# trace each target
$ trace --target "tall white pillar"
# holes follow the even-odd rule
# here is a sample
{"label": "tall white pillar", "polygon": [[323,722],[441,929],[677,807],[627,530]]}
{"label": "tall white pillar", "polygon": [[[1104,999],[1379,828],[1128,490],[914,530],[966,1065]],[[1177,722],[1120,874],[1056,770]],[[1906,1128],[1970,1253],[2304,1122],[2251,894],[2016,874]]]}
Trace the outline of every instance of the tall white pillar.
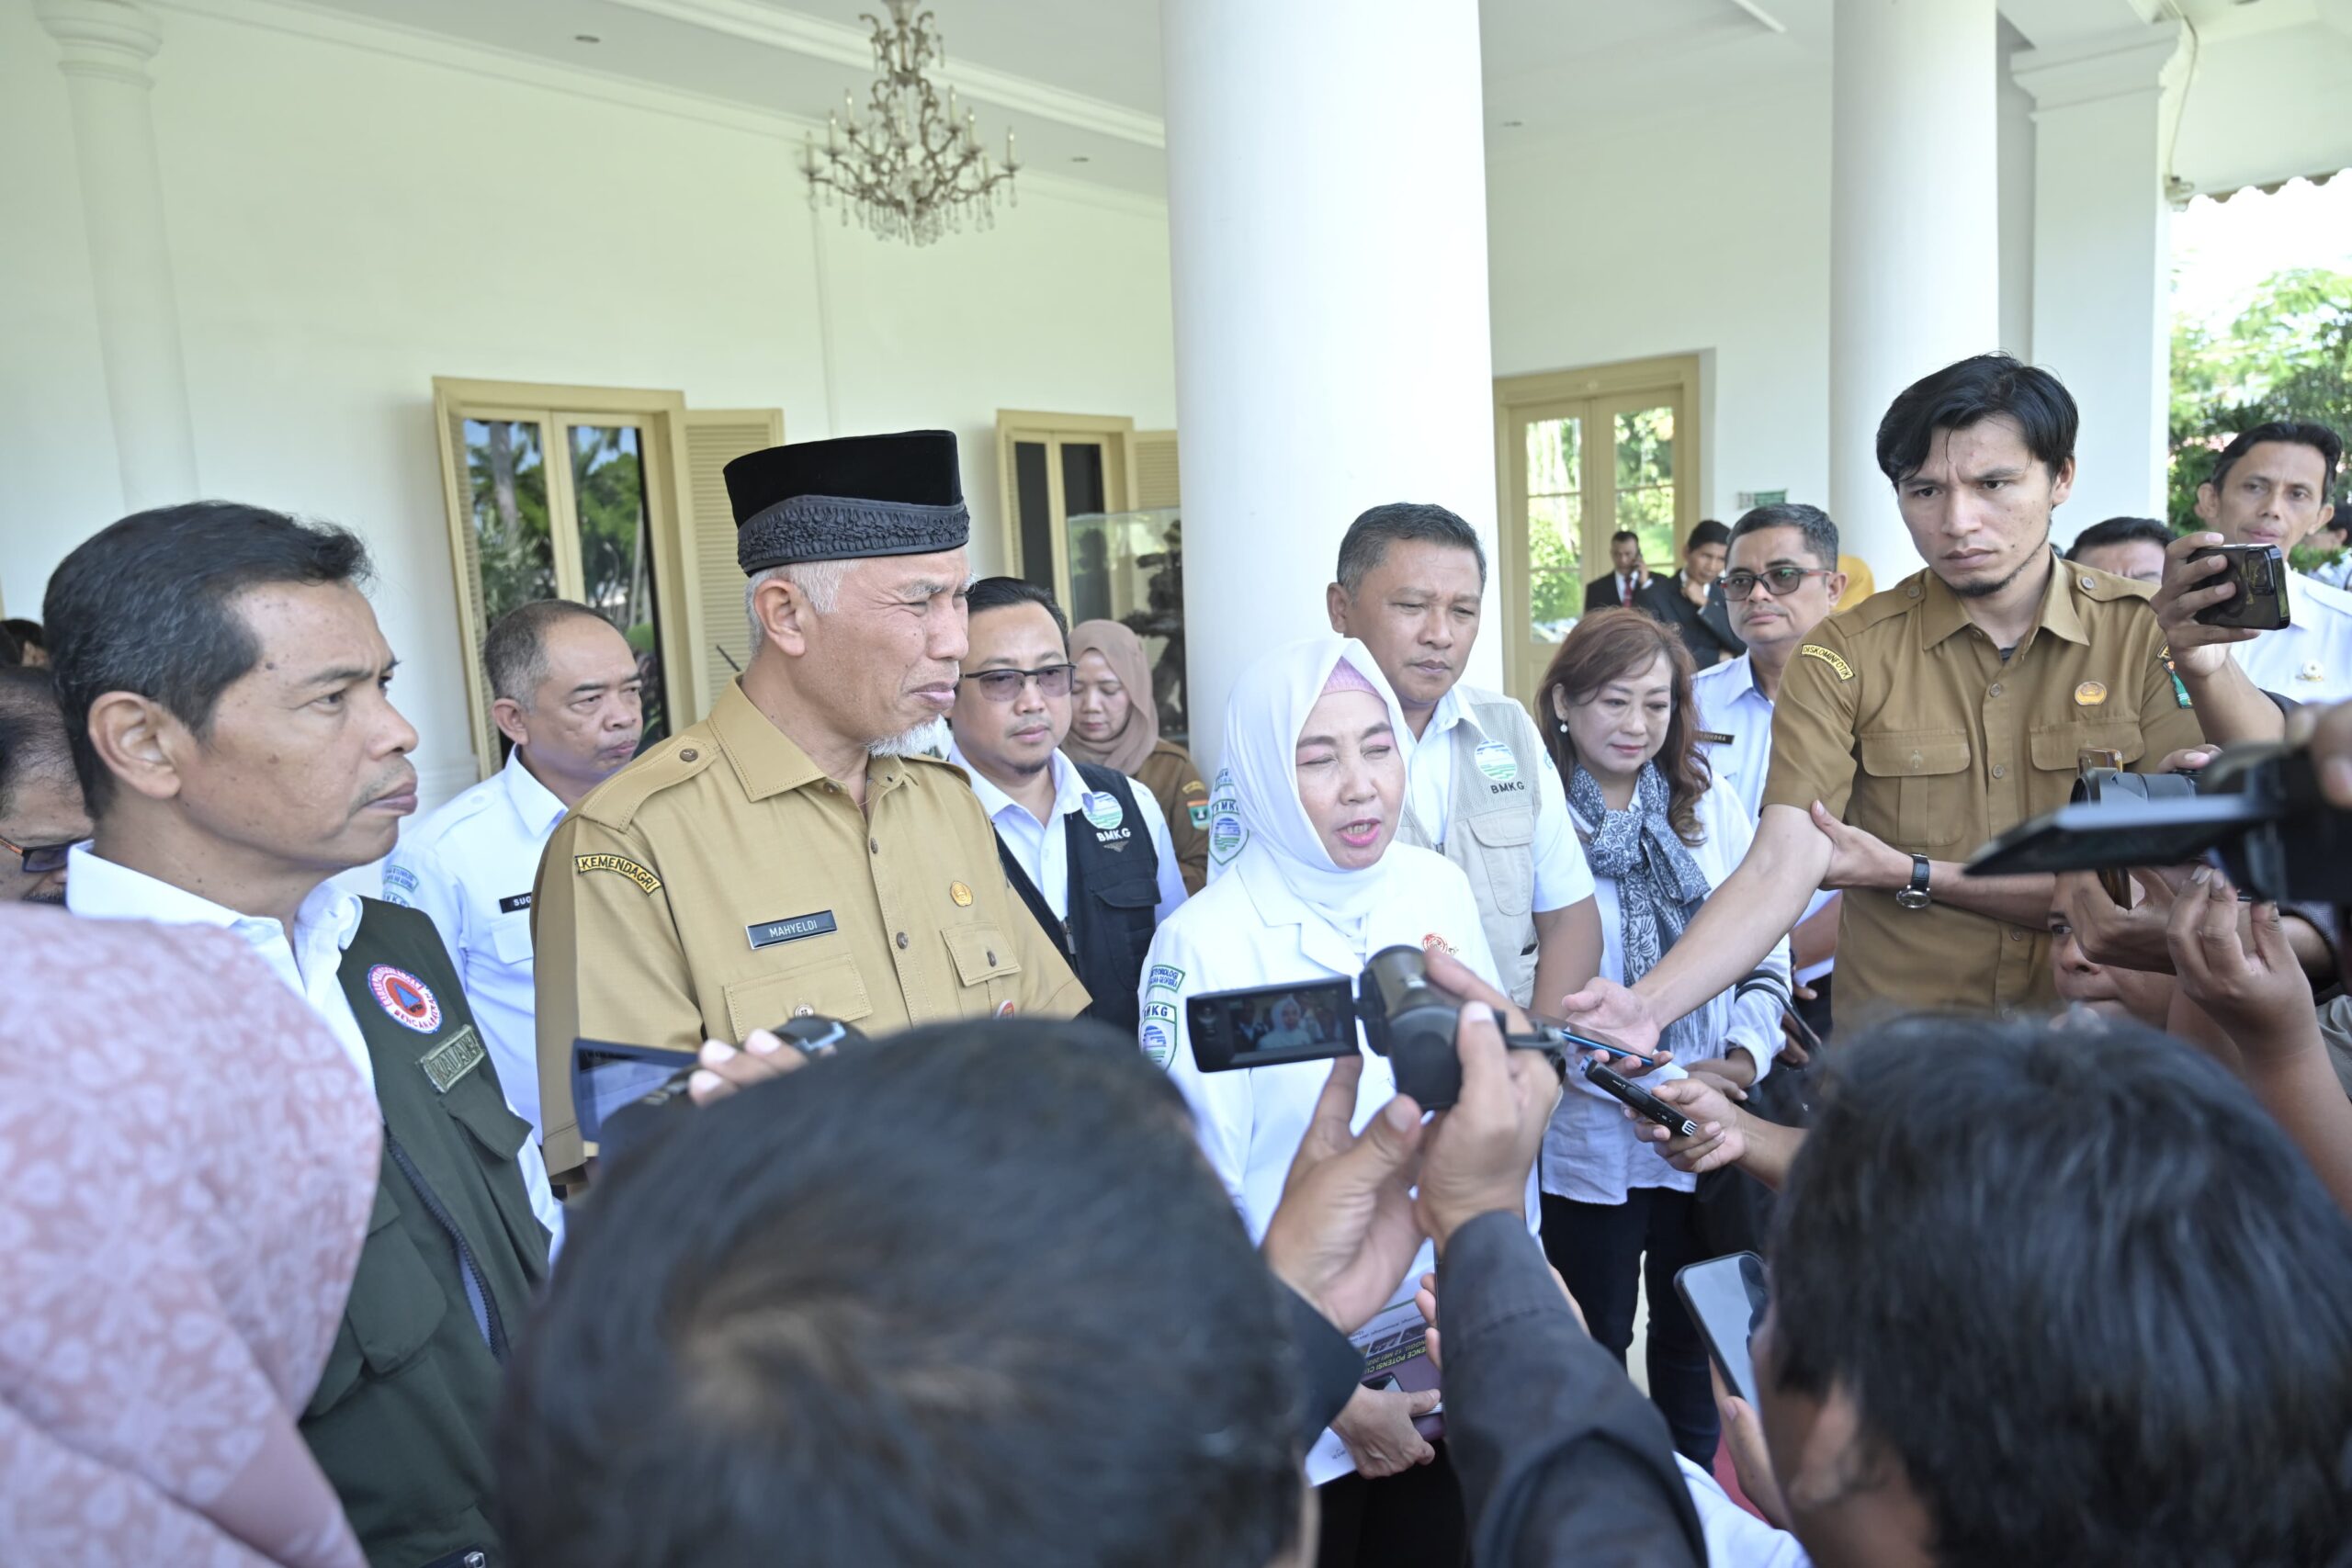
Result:
{"label": "tall white pillar", "polygon": [[1502,622],[1494,579],[1496,485],[1478,17],[1473,0],[1164,0],[1161,8],[1193,747],[1211,767],[1221,748],[1225,698],[1239,671],[1267,645],[1329,629],[1323,594],[1345,526],[1368,505],[1395,501],[1438,502],[1465,517],[1485,539],[1489,560],[1487,615],[1468,678],[1500,685]]}
{"label": "tall white pillar", "polygon": [[1835,0],[1833,50],[1830,376],[1831,509],[1848,552],[1866,559],[1883,588],[1922,565],[1901,523],[1891,484],[1876,465],[1874,434],[1889,403],[1905,386],[1953,361],[1999,346],[1998,153],[1996,0]]}
{"label": "tall white pillar", "polygon": [[2035,220],[2033,254],[2033,338],[2036,360],[2064,380],[2082,412],[2073,497],[2058,515],[2063,538],[2109,515],[2164,516],[2169,399],[2169,210],[2163,189],[2164,96],[2185,52],[2181,25],[2171,19],[2018,53],[2011,61],[2012,78],[2035,99]]}
{"label": "tall white pillar", "polygon": [[153,19],[134,0],[36,0],[38,18],[61,45],[61,68],[67,80],[104,367],[126,509],[133,510],[193,498],[199,493],[177,310],[164,224],[161,179],[149,97],[148,62],[160,49],[161,36]]}

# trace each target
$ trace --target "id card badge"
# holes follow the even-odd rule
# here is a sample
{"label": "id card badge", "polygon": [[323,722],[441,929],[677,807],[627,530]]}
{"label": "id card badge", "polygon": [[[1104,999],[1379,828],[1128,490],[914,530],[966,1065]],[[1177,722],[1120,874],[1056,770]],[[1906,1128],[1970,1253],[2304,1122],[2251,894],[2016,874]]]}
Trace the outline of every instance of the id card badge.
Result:
{"label": "id card badge", "polygon": [[604,1123],[613,1115],[692,1073],[698,1059],[691,1053],[576,1038],[572,1049],[571,1091],[579,1134],[585,1142],[601,1143]]}

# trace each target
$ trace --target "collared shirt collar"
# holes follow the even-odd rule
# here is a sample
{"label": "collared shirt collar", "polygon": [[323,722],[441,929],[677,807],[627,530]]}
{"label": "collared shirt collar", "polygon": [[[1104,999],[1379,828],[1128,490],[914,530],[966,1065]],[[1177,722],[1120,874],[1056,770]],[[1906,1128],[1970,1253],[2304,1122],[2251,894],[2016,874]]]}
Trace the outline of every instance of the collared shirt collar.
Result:
{"label": "collared shirt collar", "polygon": [[520,747],[512,750],[502,771],[502,779],[509,802],[525,827],[536,838],[544,840],[566,811],[562,803],[525,764]]}
{"label": "collared shirt collar", "polygon": [[[2069,641],[2085,645],[2089,641],[2075,602],[2079,575],[2053,549],[2051,553],[2052,569],[2035,626]],[[1918,596],[1923,598],[1921,627],[1926,645],[1932,648],[1962,629],[1973,626],[1960,597],[1930,569],[1919,573]],[[2017,645],[2022,647],[2032,638],[2030,633]]]}
{"label": "collared shirt collar", "polygon": [[301,945],[300,938],[313,932],[332,936],[336,951],[347,948],[364,913],[360,897],[331,880],[322,883],[307,897],[297,914],[298,932],[287,933],[276,918],[245,915],[148,874],[96,855],[87,845],[78,845],[71,852],[67,886],[69,912],[85,918],[152,920],[164,923],[204,925],[234,931],[252,943],[280,936],[292,946]]}
{"label": "collared shirt collar", "polygon": [[[946,761],[965,773],[991,823],[1010,808],[1030,816],[1028,807],[1007,794],[978,770],[957,746],[951,746]],[[1051,815],[1055,820],[1083,807],[1084,783],[1082,776],[1064,754],[1057,750],[1050,754],[1048,763],[1057,789]]]}
{"label": "collared shirt collar", "polygon": [[1467,726],[1483,739],[1489,739],[1472,709],[1460,699],[1458,683],[1450,687],[1432,708],[1430,719],[1420,739],[1424,742],[1441,739],[1456,724]]}
{"label": "collared shirt collar", "polygon": [[[748,799],[758,800],[824,782],[827,777],[804,750],[782,731],[742,692],[739,677],[730,681],[714,705],[707,723],[735,771]],[[869,761],[868,787],[893,788],[904,779],[907,765],[902,758],[877,757]]]}
{"label": "collared shirt collar", "polygon": [[1770,699],[1764,696],[1755,681],[1752,654],[1745,653],[1719,668],[1720,673],[1712,674],[1712,682],[1723,688],[1727,704],[1739,702],[1751,694],[1763,699],[1770,706]]}

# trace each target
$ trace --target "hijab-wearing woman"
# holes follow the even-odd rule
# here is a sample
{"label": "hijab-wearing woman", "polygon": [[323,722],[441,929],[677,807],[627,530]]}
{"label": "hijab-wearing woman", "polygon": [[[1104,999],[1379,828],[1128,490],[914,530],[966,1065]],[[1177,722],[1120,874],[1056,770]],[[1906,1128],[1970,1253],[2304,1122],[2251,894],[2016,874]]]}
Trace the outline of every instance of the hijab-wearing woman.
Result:
{"label": "hijab-wearing woman", "polygon": [[173,1565],[176,1568],[365,1568],[357,1540],[296,1427],[336,1338],[377,1188],[379,1120],[367,1086],[327,1029],[232,936],[198,928],[82,920],[19,905],[0,911],[0,942],[27,983],[0,987],[0,1562]]}
{"label": "hijab-wearing woman", "polygon": [[1076,667],[1072,683],[1072,726],[1061,750],[1074,760],[1108,767],[1142,782],[1162,807],[1187,894],[1198,894],[1205,885],[1208,851],[1207,790],[1199,769],[1184,747],[1161,739],[1151,671],[1141,640],[1134,631],[1118,622],[1097,618],[1072,626],[1068,644]]}
{"label": "hijab-wearing woman", "polygon": [[[1603,933],[1602,976],[1630,987],[1678,941],[1701,904],[1745,857],[1754,828],[1732,789],[1714,787],[1696,744],[1690,659],[1677,633],[1638,611],[1608,608],[1580,621],[1563,642],[1541,684],[1546,739],[1567,788],[1568,807],[1594,875]],[[1541,1156],[1543,1240],[1599,1341],[1623,1359],[1631,1344],[1636,1293],[1646,1257],[1648,1385],[1682,1452],[1702,1467],[1713,1463],[1718,1429],[1704,1348],[1671,1282],[1678,1269],[1702,1258],[1690,1176],[1675,1170],[1635,1136],[1618,1102],[1572,1073]],[[1677,1063],[1747,1083],[1769,1071],[1789,992],[1789,949],[1785,936],[1754,975],[1670,1027],[1659,1043]]]}
{"label": "hijab-wearing woman", "polygon": [[[1272,650],[1244,672],[1229,697],[1223,753],[1247,841],[1225,873],[1161,924],[1145,964],[1141,1030],[1147,1054],[1167,1066],[1194,1109],[1206,1156],[1230,1190],[1253,1237],[1261,1237],[1329,1070],[1322,1061],[1205,1074],[1197,1070],[1185,1021],[1185,998],[1203,992],[1355,980],[1370,954],[1390,945],[1444,945],[1491,984],[1497,975],[1467,878],[1439,854],[1396,842],[1412,734],[1374,658],[1359,641],[1326,635]],[[1405,1561],[1448,1561],[1460,1554],[1460,1502],[1450,1477],[1432,1471],[1325,1494],[1325,1562],[1364,1562],[1374,1550]],[[1437,1457],[1410,1422],[1428,1397],[1361,1391],[1333,1427],[1345,1453],[1326,1438],[1309,1456],[1309,1479],[1319,1484],[1352,1468],[1366,1477],[1397,1476]],[[1359,1129],[1396,1095],[1388,1059],[1366,1052],[1353,1122]],[[1427,1247],[1399,1296],[1430,1262]]]}

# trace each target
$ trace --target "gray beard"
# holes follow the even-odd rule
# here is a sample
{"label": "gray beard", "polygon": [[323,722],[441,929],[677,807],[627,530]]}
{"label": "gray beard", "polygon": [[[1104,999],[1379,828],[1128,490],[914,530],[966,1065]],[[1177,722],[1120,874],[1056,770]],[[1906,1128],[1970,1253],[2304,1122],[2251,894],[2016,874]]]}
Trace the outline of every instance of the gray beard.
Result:
{"label": "gray beard", "polygon": [[942,717],[922,723],[899,735],[869,742],[867,749],[870,754],[876,757],[925,755],[944,759],[952,741],[952,734],[947,719]]}

